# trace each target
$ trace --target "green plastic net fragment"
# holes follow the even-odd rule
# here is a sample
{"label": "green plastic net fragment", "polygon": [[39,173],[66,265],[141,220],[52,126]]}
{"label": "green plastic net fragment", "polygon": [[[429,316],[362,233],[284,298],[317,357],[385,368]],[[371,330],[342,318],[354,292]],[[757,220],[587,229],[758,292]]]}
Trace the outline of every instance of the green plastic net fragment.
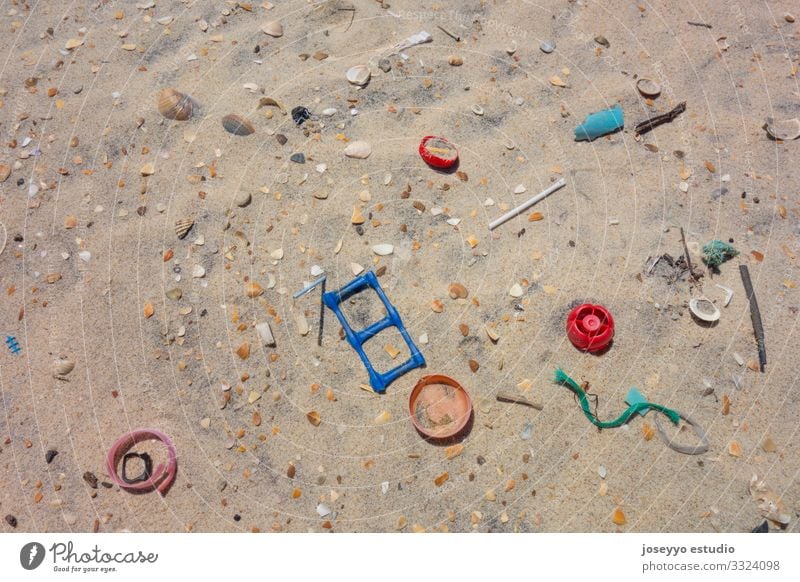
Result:
{"label": "green plastic net fragment", "polygon": [[710,266],[715,268],[739,254],[739,252],[732,246],[720,240],[713,240],[702,247],[705,263]]}
{"label": "green plastic net fragment", "polygon": [[652,409],[660,412],[667,416],[676,425],[680,422],[680,417],[679,413],[660,405],[648,402],[637,402],[624,411],[618,418],[612,421],[600,421],[591,411],[589,401],[585,391],[571,378],[559,368],[555,372],[554,381],[567,387],[579,398],[582,410],[586,416],[593,424],[599,428],[615,428],[627,423],[629,419],[641,410],[648,409]]}

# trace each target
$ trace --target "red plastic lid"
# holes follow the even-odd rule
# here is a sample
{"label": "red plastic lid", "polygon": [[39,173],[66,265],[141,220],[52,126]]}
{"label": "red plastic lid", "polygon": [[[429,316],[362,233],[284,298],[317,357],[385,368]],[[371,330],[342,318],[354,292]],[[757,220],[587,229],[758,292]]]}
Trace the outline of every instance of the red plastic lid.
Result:
{"label": "red plastic lid", "polygon": [[578,349],[590,352],[598,352],[609,346],[613,338],[614,332],[614,324],[613,317],[607,309],[600,305],[582,304],[571,311],[567,319],[567,334],[570,340]]}
{"label": "red plastic lid", "polygon": [[456,147],[444,138],[435,136],[425,136],[420,143],[419,148],[419,152],[423,160],[432,167],[439,168],[448,168],[454,165],[458,159],[458,151]]}

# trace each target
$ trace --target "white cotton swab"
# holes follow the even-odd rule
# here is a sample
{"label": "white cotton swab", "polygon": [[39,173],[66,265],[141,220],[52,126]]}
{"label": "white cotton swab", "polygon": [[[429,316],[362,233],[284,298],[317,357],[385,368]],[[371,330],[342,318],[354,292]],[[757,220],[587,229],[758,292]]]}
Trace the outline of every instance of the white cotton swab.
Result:
{"label": "white cotton swab", "polygon": [[493,221],[489,225],[489,229],[493,230],[507,221],[515,217],[559,189],[566,185],[565,178],[562,178],[546,189],[519,206],[509,211]]}

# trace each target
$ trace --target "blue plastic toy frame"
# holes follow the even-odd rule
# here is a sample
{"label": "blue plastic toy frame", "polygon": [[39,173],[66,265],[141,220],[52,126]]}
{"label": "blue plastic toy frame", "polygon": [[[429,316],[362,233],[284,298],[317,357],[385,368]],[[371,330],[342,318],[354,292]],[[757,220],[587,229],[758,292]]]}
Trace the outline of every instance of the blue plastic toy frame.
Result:
{"label": "blue plastic toy frame", "polygon": [[[403,324],[399,314],[394,306],[390,303],[373,272],[369,271],[363,275],[357,277],[339,290],[325,293],[322,297],[324,304],[335,313],[344,330],[348,342],[360,357],[369,374],[370,384],[373,390],[378,393],[384,393],[387,387],[400,376],[415,368],[425,366],[425,359],[413,342]],[[382,374],[378,373],[374,368],[363,349],[363,344],[377,334],[388,327],[395,327],[399,330],[409,349],[411,355],[408,360],[396,367]],[[369,288],[373,289],[383,303],[388,315],[380,320],[359,331],[353,330],[341,310],[340,304],[356,294]]]}

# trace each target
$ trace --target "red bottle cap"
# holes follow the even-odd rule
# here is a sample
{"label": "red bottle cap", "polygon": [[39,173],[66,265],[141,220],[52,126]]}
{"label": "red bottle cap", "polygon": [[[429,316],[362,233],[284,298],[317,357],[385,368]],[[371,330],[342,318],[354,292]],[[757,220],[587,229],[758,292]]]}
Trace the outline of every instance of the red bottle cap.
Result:
{"label": "red bottle cap", "polygon": [[458,161],[458,151],[456,147],[444,138],[435,136],[425,136],[420,143],[419,148],[419,152],[423,160],[432,167],[444,169],[452,166]]}
{"label": "red bottle cap", "polygon": [[613,338],[614,332],[614,323],[613,318],[609,311],[600,305],[582,304],[571,311],[567,319],[567,334],[570,340],[578,349],[590,352],[598,352],[609,346]]}

